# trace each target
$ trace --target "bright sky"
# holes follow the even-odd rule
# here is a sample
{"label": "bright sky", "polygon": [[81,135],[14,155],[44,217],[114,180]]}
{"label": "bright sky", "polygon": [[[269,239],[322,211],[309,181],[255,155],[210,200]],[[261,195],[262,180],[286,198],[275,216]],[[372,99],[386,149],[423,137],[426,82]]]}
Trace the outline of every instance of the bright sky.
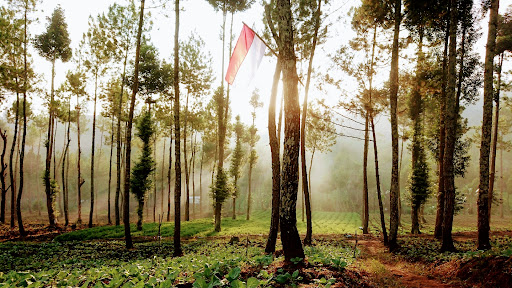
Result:
{"label": "bright sky", "polygon": [[[213,87],[220,86],[221,72],[222,43],[220,39],[221,32],[222,16],[221,12],[215,12],[206,0],[181,0],[183,10],[180,16],[180,39],[185,40],[192,32],[200,35],[206,43],[206,49],[211,53],[214,62],[213,67],[216,80]],[[96,17],[99,13],[106,12],[109,5],[115,2],[125,4],[127,0],[90,0],[86,1],[56,0],[41,0],[37,6],[38,10],[33,16],[39,19],[29,27],[32,37],[43,32],[47,23],[46,17],[50,16],[56,6],[60,5],[64,9],[73,49],[77,47],[84,33],[88,28],[88,19],[89,15]],[[257,120],[260,130],[266,128],[268,103],[275,61],[274,56],[266,56],[263,60],[258,73],[252,84],[247,87],[233,87],[231,95],[233,114],[240,114],[243,122],[250,123],[250,109],[248,102],[255,86],[260,89],[261,99],[265,104]],[[319,48],[315,57],[315,68],[320,69],[329,69],[330,63],[326,55],[335,51],[337,47],[347,43],[354,35],[350,28],[350,21],[347,16],[349,8],[361,2],[354,0],[332,1],[327,22],[338,22],[330,28],[332,33],[326,44]],[[146,11],[151,12],[151,19],[154,23],[150,36],[151,40],[160,52],[160,58],[170,60],[173,49],[174,25],[174,1],[167,1],[167,7],[161,7],[160,1],[146,0]],[[259,0],[248,11],[235,15],[233,27],[234,43],[242,27],[242,20],[257,31],[263,31],[262,19],[263,9]],[[36,72],[42,74],[46,83],[41,87],[49,87],[51,66],[49,62],[40,57],[33,51],[34,64],[36,68]],[[73,63],[59,63],[56,68],[56,87],[62,83],[67,70],[73,69]],[[339,92],[335,91],[329,95],[320,95],[313,90],[309,93],[313,99],[317,97],[327,97],[331,103],[335,103],[339,96]],[[488,19],[481,21],[483,36],[480,41],[482,60],[484,54]],[[511,4],[512,0],[502,0],[500,4],[500,12],[504,12],[506,8]],[[344,89],[352,92],[356,89],[353,82],[347,81]],[[389,67],[384,67],[382,73],[384,78],[388,77]],[[226,69],[230,53],[226,50]],[[5,5],[6,0],[0,0],[0,4]],[[303,89],[300,89],[302,99]],[[337,17],[344,17],[339,21]],[[226,27],[229,28],[229,20]]]}

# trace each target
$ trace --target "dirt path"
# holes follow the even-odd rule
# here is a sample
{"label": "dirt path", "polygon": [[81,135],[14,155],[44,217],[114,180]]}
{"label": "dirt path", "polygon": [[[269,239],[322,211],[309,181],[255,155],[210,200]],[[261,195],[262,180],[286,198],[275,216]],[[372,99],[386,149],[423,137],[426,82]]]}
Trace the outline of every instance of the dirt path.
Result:
{"label": "dirt path", "polygon": [[[367,238],[364,240],[358,241],[358,246],[361,250],[360,263],[357,267],[357,269],[366,270],[366,271],[375,275],[377,279],[381,278],[380,280],[385,283],[391,282],[399,285],[403,287],[439,288],[444,287],[460,287],[462,286],[455,283],[447,284],[438,279],[432,278],[421,274],[417,271],[425,271],[421,264],[412,264],[402,260],[397,256],[390,254],[379,239],[373,238]],[[390,277],[393,279],[385,279]]]}

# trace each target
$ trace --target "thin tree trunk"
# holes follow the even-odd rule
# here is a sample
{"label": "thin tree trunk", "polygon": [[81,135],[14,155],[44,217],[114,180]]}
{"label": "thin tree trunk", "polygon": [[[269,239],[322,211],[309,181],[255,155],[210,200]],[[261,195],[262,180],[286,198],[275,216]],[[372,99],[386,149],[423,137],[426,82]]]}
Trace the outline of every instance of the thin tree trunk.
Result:
{"label": "thin tree trunk", "polygon": [[438,185],[437,206],[435,228],[434,234],[435,238],[440,239],[442,238],[442,229],[444,210],[444,198],[445,200],[444,191],[444,168],[445,140],[446,136],[445,131],[446,105],[447,68],[448,50],[450,22],[449,16],[448,18],[446,28],[444,43],[444,48],[442,68],[442,76],[440,105],[439,142],[438,167],[439,167],[438,174]]}
{"label": "thin tree trunk", "polygon": [[320,26],[321,0],[319,0],[318,3],[317,10],[314,16],[315,20],[315,27],[310,56],[309,61],[306,84],[305,91],[305,95],[303,105],[300,141],[301,164],[302,174],[302,184],[304,193],[306,216],[306,224],[307,228],[306,235],[304,239],[304,245],[310,246],[312,243],[312,219],[310,197],[310,192],[308,188],[307,174],[306,169],[306,153],[305,148],[306,120],[307,116],[309,87],[310,86],[313,60],[318,38],[318,31]]}
{"label": "thin tree trunk", "polygon": [[2,132],[1,128],[0,130],[0,136],[2,137],[3,143],[3,147],[2,152],[0,158],[0,173],[1,193],[0,216],[0,223],[5,223],[5,215],[7,190],[6,183],[6,173],[7,165],[5,162],[5,156],[7,145],[7,132],[6,130]]}
{"label": "thin tree trunk", "polygon": [[272,168],[272,205],[271,222],[269,234],[266,245],[265,253],[274,253],[276,244],[279,223],[280,189],[281,182],[280,169],[279,144],[276,132],[276,103],[277,93],[281,71],[281,66],[279,58],[278,58],[275,69],[274,75],[269,106],[268,119],[269,142],[271,150]]}
{"label": "thin tree trunk", "polygon": [[382,197],[380,181],[379,165],[378,158],[378,152],[376,136],[373,116],[374,115],[370,114],[370,120],[372,135],[374,155],[375,166],[376,182],[378,200],[380,216],[381,226],[383,236],[383,240],[385,246],[389,245],[389,241],[385,222],[384,211]]}
{"label": "thin tree trunk", "polygon": [[174,219],[175,217],[174,226],[174,249],[173,256],[181,256],[183,253],[181,247],[181,241],[180,237],[181,227],[181,184],[180,137],[179,111],[180,105],[179,98],[180,94],[179,87],[179,18],[179,0],[175,0],[175,26],[174,49],[174,113],[175,135],[175,212]]}
{"label": "thin tree trunk", "polygon": [[69,208],[68,195],[69,193],[67,183],[67,178],[65,173],[65,169],[66,163],[70,164],[69,163],[69,159],[67,157],[69,149],[70,139],[70,121],[71,103],[71,99],[68,100],[70,100],[68,106],[68,123],[66,139],[66,143],[63,156],[62,167],[62,171],[61,175],[62,175],[63,198],[64,214],[65,222],[65,226],[69,226]]}
{"label": "thin tree trunk", "polygon": [[392,165],[390,197],[390,222],[389,247],[391,251],[395,250],[398,246],[397,242],[398,230],[398,189],[399,185],[398,164],[398,134],[397,111],[398,85],[398,80],[399,69],[398,65],[399,57],[398,58],[399,47],[398,43],[401,19],[401,0],[395,0],[394,22],[394,33],[392,53],[390,77],[390,96],[392,147]]}
{"label": "thin tree trunk", "polygon": [[[167,222],[171,221],[170,220],[171,200],[171,182],[172,162],[172,136],[171,136],[168,138],[170,139],[169,148],[169,165],[167,173],[168,188],[167,206]],[[172,129],[171,127],[171,132],[170,134],[172,135]]]}
{"label": "thin tree trunk", "polygon": [[161,184],[160,188],[161,192],[160,207],[160,216],[161,214],[163,218],[164,212],[164,178],[165,162],[166,140],[164,137],[164,143],[162,153],[163,151],[162,155],[161,179]]}
{"label": "thin tree trunk", "polygon": [[368,129],[369,115],[368,111],[366,111],[365,120],[365,129],[363,159],[363,211],[362,215],[363,221],[363,234],[368,234],[369,215],[368,192],[368,178],[367,173],[368,159],[369,133]]}
{"label": "thin tree trunk", "polygon": [[78,179],[77,184],[77,197],[78,199],[77,224],[81,224],[82,223],[81,214],[81,187],[85,182],[85,181],[81,176],[81,167],[80,163],[81,161],[81,157],[80,126],[80,109],[78,99],[79,96],[77,94],[77,107],[76,105],[77,113],[77,143],[78,147],[77,166],[77,174]]}
{"label": "thin tree trunk", "polygon": [[[455,251],[451,234],[452,230],[455,201],[454,168],[453,160],[455,148],[457,119],[456,110],[456,95],[455,91],[456,81],[456,41],[457,25],[450,25],[449,58],[446,108],[447,114],[445,127],[446,139],[444,159],[444,185],[445,203],[443,219],[443,230],[441,251]],[[453,24],[457,23],[457,17],[456,0],[451,0],[450,22]]]}
{"label": "thin tree trunk", "polygon": [[503,148],[501,144],[500,146],[500,180],[499,178],[500,185],[501,203],[500,212],[500,216],[503,220],[504,216],[504,204],[505,206],[504,197],[504,190],[503,171],[504,173],[503,166]]}
{"label": "thin tree trunk", "polygon": [[55,67],[55,57],[52,61],[52,75],[50,96],[49,115],[49,122],[47,139],[46,148],[47,146],[46,160],[45,173],[44,177],[47,209],[48,211],[49,223],[50,227],[54,227],[56,223],[55,222],[55,217],[53,203],[53,193],[51,187],[51,177],[50,173],[51,169],[51,161],[53,145],[53,107],[54,89]]}
{"label": "thin tree trunk", "polygon": [[[11,197],[11,206],[10,223],[10,227],[14,229],[16,218],[15,220],[16,212],[15,214],[16,192],[16,184],[15,173],[14,169],[15,165],[13,165],[13,159],[16,153],[16,147],[18,130],[19,112],[18,114],[19,108],[19,93],[16,93],[16,105],[15,126],[13,140],[11,147],[9,159],[9,173],[10,177]],[[18,79],[16,78],[17,87],[18,85]]]}
{"label": "thin tree trunk", "polygon": [[497,146],[498,140],[499,118],[500,114],[500,100],[501,78],[502,67],[503,61],[504,53],[501,53],[499,57],[499,63],[497,69],[498,78],[496,90],[495,97],[493,97],[496,104],[494,121],[493,134],[491,142],[492,145],[491,150],[490,171],[489,184],[489,223],[491,222],[492,212],[493,193],[494,187],[495,178],[496,162]]}
{"label": "thin tree trunk", "polygon": [[144,8],[145,0],[141,0],[140,16],[138,30],[134,74],[134,83],[131,98],[130,108],[128,122],[128,126],[126,136],[125,178],[124,189],[123,218],[125,234],[126,248],[132,250],[133,246],[130,229],[129,204],[130,183],[131,151],[132,130],[134,113],[135,99],[138,89],[139,66],[140,56],[141,37],[144,17]]}
{"label": "thin tree trunk", "polygon": [[194,218],[198,218],[196,217],[195,206],[196,208],[195,197],[195,159],[196,151],[197,133],[194,133],[194,143],[192,147],[192,173],[192,187],[193,201],[192,206],[193,210],[193,214]]}
{"label": "thin tree trunk", "polygon": [[[156,205],[157,199],[156,180],[156,163],[155,165],[155,169],[153,172],[153,214],[153,223],[156,223]],[[157,145],[156,136],[154,142],[154,147],[153,151],[154,155],[154,161],[156,161],[157,157],[156,151]]]}
{"label": "thin tree trunk", "polygon": [[115,224],[116,226],[120,225],[120,205],[119,203],[121,191],[121,155],[121,145],[122,147],[121,138],[121,123],[122,109],[125,79],[126,75],[126,70],[128,55],[128,49],[126,49],[124,57],[123,70],[121,77],[121,89],[119,99],[119,104],[117,114],[117,119],[116,152],[116,179],[115,206]]}
{"label": "thin tree trunk", "polygon": [[112,114],[111,125],[111,136],[109,166],[108,187],[108,213],[107,217],[108,221],[108,225],[112,225],[111,212],[111,195],[112,165],[113,156],[114,138],[115,129],[114,128],[114,114]]}
{"label": "thin tree trunk", "polygon": [[92,131],[92,135],[91,162],[91,176],[90,183],[91,181],[90,196],[90,206],[89,221],[88,226],[90,229],[93,225],[94,200],[95,196],[94,185],[94,175],[95,145],[96,123],[96,114],[97,92],[97,84],[98,72],[96,72],[95,77],[95,84],[94,99],[93,122]]}
{"label": "thin tree trunk", "polygon": [[499,0],[491,0],[490,13],[486,51],[484,77],[484,97],[480,155],[480,178],[478,204],[478,250],[487,250],[491,248],[489,237],[490,228],[489,219],[490,212],[489,209],[489,201],[493,201],[489,197],[489,155],[491,135],[492,126],[493,90],[493,61],[495,54],[498,12],[499,6]]}
{"label": "thin tree trunk", "polygon": [[190,204],[189,197],[190,199],[189,190],[189,175],[188,170],[189,172],[187,153],[187,131],[188,109],[188,105],[189,93],[187,93],[186,100],[184,120],[183,135],[183,143],[185,174],[185,183],[186,185],[185,190],[186,194],[185,205],[185,221],[189,221],[190,219]]}
{"label": "thin tree trunk", "polygon": [[199,213],[201,218],[203,215],[203,198],[202,179],[203,168],[204,154],[204,146],[202,146],[201,152],[201,156],[199,176],[199,188],[200,200],[199,207],[200,211]]}
{"label": "thin tree trunk", "polygon": [[21,209],[21,202],[23,190],[24,182],[24,161],[26,140],[27,128],[27,115],[26,111],[27,93],[28,85],[27,87],[28,77],[27,46],[28,39],[27,38],[27,22],[28,2],[25,2],[24,19],[24,72],[23,95],[23,132],[21,144],[20,165],[20,180],[19,189],[17,197],[17,203],[16,208],[18,224],[20,236],[26,236],[26,232],[23,225]]}

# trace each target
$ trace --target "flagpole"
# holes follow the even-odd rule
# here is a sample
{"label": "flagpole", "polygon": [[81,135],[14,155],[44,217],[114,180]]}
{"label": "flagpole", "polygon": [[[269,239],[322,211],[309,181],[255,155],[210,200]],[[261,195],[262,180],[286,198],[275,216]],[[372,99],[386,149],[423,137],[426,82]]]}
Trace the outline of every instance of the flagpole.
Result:
{"label": "flagpole", "polygon": [[278,56],[278,54],[261,38],[263,37],[261,37],[248,25],[244,22],[242,20],[242,23],[254,33],[263,43],[277,58]]}
{"label": "flagpole", "polygon": [[[241,22],[256,35],[263,43],[277,58],[279,57],[275,50],[270,47],[262,38],[263,37],[260,37],[256,31],[255,31],[248,25],[243,21]],[[300,79],[301,78],[297,77],[301,85],[304,86],[304,85]]]}

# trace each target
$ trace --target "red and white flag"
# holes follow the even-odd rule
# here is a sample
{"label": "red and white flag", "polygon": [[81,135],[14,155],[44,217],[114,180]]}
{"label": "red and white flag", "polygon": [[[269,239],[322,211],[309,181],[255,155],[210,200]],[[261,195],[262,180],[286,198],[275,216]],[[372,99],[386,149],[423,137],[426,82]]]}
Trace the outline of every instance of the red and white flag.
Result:
{"label": "red and white flag", "polygon": [[250,82],[254,76],[260,64],[265,52],[266,46],[257,34],[244,23],[244,25],[231,57],[225,79],[231,86],[237,76],[237,79],[242,78],[248,82]]}

